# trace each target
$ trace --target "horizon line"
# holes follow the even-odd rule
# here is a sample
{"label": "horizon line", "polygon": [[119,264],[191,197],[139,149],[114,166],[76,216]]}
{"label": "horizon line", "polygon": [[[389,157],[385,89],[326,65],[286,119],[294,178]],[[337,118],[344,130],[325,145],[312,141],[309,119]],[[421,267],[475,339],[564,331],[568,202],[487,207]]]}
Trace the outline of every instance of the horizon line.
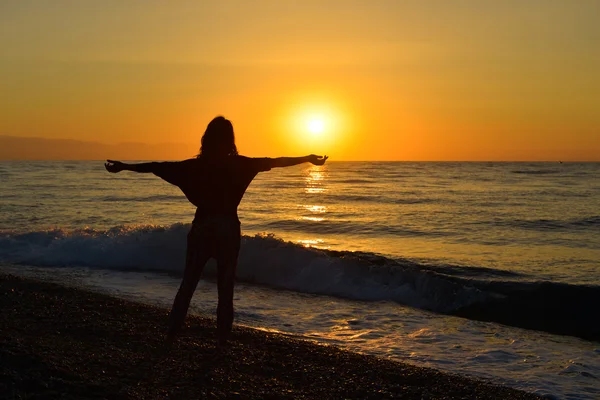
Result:
{"label": "horizon line", "polygon": [[[356,163],[363,162],[400,163],[406,162],[417,163],[555,163],[559,164],[574,163],[600,163],[600,160],[529,160],[525,159],[513,160],[431,160],[413,160],[409,159],[399,160],[379,160],[375,159],[361,160],[337,160],[328,160],[327,163],[331,163],[352,162]],[[73,162],[82,162],[91,161],[106,162],[107,159],[75,159],[41,158],[0,158],[0,162],[15,161],[40,161]],[[121,161],[135,161],[139,162],[166,161],[182,161],[190,158],[141,159],[127,159],[121,158]]]}

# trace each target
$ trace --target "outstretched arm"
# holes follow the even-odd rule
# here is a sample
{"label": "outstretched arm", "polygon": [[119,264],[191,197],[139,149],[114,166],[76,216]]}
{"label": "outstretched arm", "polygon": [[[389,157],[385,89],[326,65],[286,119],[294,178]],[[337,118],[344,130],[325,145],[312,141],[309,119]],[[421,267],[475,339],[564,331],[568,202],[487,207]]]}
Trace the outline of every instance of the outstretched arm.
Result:
{"label": "outstretched arm", "polygon": [[108,172],[115,173],[126,170],[127,171],[132,171],[142,173],[151,173],[155,171],[156,163],[153,162],[147,163],[129,164],[118,161],[111,160],[107,160],[107,163],[105,163],[105,167]]}
{"label": "outstretched arm", "polygon": [[328,158],[328,156],[320,156],[312,154],[307,156],[301,157],[284,157],[274,158],[273,161],[272,167],[287,167],[309,162],[315,165],[323,165]]}

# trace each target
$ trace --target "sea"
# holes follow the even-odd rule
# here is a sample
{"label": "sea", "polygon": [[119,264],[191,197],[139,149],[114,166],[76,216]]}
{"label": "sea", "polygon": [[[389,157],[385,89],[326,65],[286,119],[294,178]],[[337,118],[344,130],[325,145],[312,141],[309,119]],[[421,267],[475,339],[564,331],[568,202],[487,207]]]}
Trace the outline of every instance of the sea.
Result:
{"label": "sea", "polygon": [[[248,189],[238,209],[243,233],[235,294],[236,320],[239,324],[393,360],[479,378],[557,399],[600,399],[600,163],[542,162],[328,162],[321,167],[308,164],[260,173]],[[195,210],[178,189],[151,174],[106,173],[102,161],[1,161],[0,166],[0,271],[55,281],[141,302],[169,308],[179,285],[184,265],[186,236]],[[216,306],[215,264],[210,261],[195,294],[190,313],[214,318]]]}

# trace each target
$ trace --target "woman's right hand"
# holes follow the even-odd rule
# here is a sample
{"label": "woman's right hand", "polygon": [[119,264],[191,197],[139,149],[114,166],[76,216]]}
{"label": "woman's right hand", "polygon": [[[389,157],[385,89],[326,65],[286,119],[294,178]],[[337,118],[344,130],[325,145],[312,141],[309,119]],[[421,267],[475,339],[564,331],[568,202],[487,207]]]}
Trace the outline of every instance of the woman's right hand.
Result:
{"label": "woman's right hand", "polygon": [[117,173],[125,169],[125,164],[119,161],[109,160],[106,161],[108,162],[104,164],[107,171],[113,173]]}
{"label": "woman's right hand", "polygon": [[308,156],[308,161],[314,165],[324,165],[325,162],[328,158],[328,156],[321,156],[312,154]]}

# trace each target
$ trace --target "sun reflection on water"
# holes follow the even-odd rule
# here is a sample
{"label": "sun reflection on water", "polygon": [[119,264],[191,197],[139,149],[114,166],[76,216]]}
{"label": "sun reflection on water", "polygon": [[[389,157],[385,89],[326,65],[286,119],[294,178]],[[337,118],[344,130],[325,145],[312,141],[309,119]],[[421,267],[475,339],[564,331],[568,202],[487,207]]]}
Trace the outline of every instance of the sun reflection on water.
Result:
{"label": "sun reflection on water", "polygon": [[312,166],[308,171],[308,175],[306,178],[306,184],[305,193],[322,193],[326,191],[326,187],[323,187],[325,177],[325,168],[321,166]]}
{"label": "sun reflection on water", "polygon": [[[307,204],[298,204],[298,209],[300,213],[297,219],[305,222],[309,224],[307,228],[312,231],[314,225],[314,233],[317,233],[320,228],[322,222],[326,220],[326,215],[328,208],[324,205],[317,204],[321,195],[327,191],[326,182],[327,175],[325,166],[313,166],[305,170],[306,175],[305,182],[305,193],[309,196]],[[314,247],[324,249],[331,248],[327,243],[316,234],[296,241],[299,244],[305,247]]]}
{"label": "sun reflection on water", "polygon": [[325,218],[319,217],[304,216],[299,219],[304,220],[316,222],[320,222],[325,220]]}
{"label": "sun reflection on water", "polygon": [[327,210],[326,206],[314,205],[303,205],[302,207],[306,209],[308,211],[315,213],[323,213],[327,212]]}
{"label": "sun reflection on water", "polygon": [[305,247],[315,247],[323,249],[327,249],[331,246],[323,246],[324,242],[324,240],[320,239],[303,239],[301,240],[297,240],[297,243]]}

